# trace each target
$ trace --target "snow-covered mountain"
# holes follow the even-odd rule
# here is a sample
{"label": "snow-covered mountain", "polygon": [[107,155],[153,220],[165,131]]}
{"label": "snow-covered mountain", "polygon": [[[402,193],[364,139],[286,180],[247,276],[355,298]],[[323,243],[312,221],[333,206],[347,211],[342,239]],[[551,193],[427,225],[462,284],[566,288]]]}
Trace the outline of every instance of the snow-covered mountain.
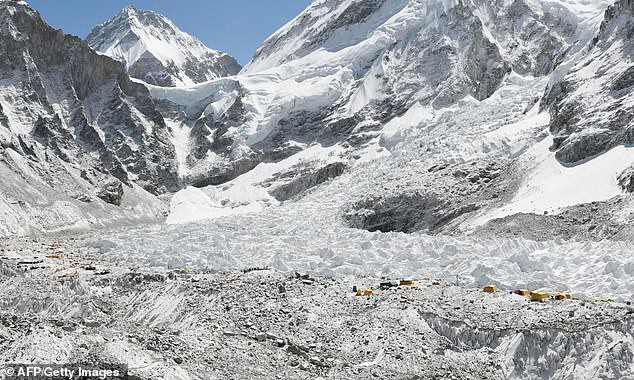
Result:
{"label": "snow-covered mountain", "polygon": [[132,6],[128,6],[112,19],[94,28],[88,36],[87,41],[95,50],[124,63],[130,75],[151,84],[162,86],[180,86],[196,84],[218,78],[237,74],[241,68],[234,58],[224,53],[208,48],[198,39],[182,31],[169,19],[152,11],[140,10]]}
{"label": "snow-covered mountain", "polygon": [[[337,177],[347,191],[339,207],[346,225],[372,230],[443,233],[499,233],[507,230],[540,238],[561,235],[615,236],[619,231],[611,227],[582,231],[585,222],[570,230],[574,220],[593,219],[600,226],[619,226],[631,218],[627,212],[613,216],[614,198],[624,196],[631,161],[629,147],[614,147],[627,141],[630,62],[626,59],[617,65],[610,55],[615,48],[627,58],[630,37],[622,32],[632,20],[627,0],[611,7],[611,0],[554,2],[530,0],[499,1],[469,0],[325,0],[313,2],[306,10],[268,39],[239,74],[186,87],[147,86],[151,97],[129,108],[135,116],[151,114],[157,139],[125,143],[108,139],[120,133],[121,118],[110,124],[97,124],[97,134],[112,149],[131,179],[154,193],[195,185],[173,196],[171,222],[259,210],[291,200]],[[89,40],[117,50],[137,76],[146,79],[155,69],[140,65],[133,69],[135,59],[145,54],[171,62],[188,59],[183,51],[196,46],[163,17],[129,7],[111,21],[95,29]],[[606,115],[624,123],[612,122],[609,142],[591,137],[606,134],[604,127],[584,122],[594,117],[571,119],[565,115],[587,112],[604,104]],[[590,89],[579,84],[589,76],[580,74],[589,63],[610,68]],[[517,219],[529,219],[531,233],[516,231]],[[605,212],[589,212],[581,206],[594,202]],[[166,150],[155,154],[138,153],[152,148],[156,143]],[[591,162],[566,165],[601,153],[607,152]],[[621,78],[618,96],[610,78]],[[595,89],[607,100],[598,105]],[[148,168],[161,168],[161,174],[152,176]],[[123,91],[125,102],[139,101]],[[4,102],[3,109],[15,109],[15,104]],[[156,42],[157,36],[177,36]],[[140,92],[143,87],[124,80]],[[141,119],[147,134],[152,129]],[[97,110],[91,101],[84,107]],[[139,158],[153,163],[138,164]]]}
{"label": "snow-covered mountain", "polygon": [[130,80],[122,64],[95,52],[82,40],[49,27],[24,1],[0,1],[0,171],[3,179],[0,183],[0,234],[27,233],[68,229],[85,229],[126,220],[135,223],[162,218],[164,206],[152,195],[176,189],[177,180],[173,146],[169,142],[165,122],[157,111],[145,87]]}
{"label": "snow-covered mountain", "polygon": [[[577,28],[577,16],[564,6],[542,8],[540,4],[519,2],[426,2],[396,1],[316,1],[303,13],[268,40],[238,77],[197,86],[194,91],[173,91],[153,90],[156,98],[164,98],[191,111],[184,120],[194,134],[191,139],[202,141],[201,136],[210,136],[216,147],[213,156],[197,150],[195,155],[183,153],[188,165],[196,167],[202,161],[208,161],[204,167],[221,167],[232,176],[265,160],[278,161],[302,150],[313,143],[332,144],[345,142],[359,148],[380,137],[384,124],[415,106],[442,108],[451,106],[464,99],[484,100],[492,95],[511,74],[541,76],[548,75],[571,47],[580,37]],[[235,162],[242,162],[236,171]]]}
{"label": "snow-covered mountain", "polygon": [[[0,1],[0,236],[85,229],[79,239],[3,239],[0,254],[1,303],[0,352],[14,364],[54,357],[61,362],[127,363],[138,378],[196,379],[202,369],[219,377],[346,378],[631,378],[633,374],[634,170],[632,87],[633,0],[315,0],[305,11],[268,39],[241,73],[189,86],[169,87],[131,80],[125,65],[90,48],[87,42],[52,29],[24,1]],[[508,292],[518,289],[570,293],[575,299],[535,301]],[[418,278],[417,286],[378,286],[381,281]],[[350,287],[374,290],[370,297],[356,297]],[[93,228],[127,224],[133,227],[95,232]],[[501,291],[483,294],[482,286],[492,284]],[[140,78],[155,69],[139,65]],[[160,52],[178,51],[173,41]]]}
{"label": "snow-covered mountain", "polygon": [[[181,138],[177,152],[184,182],[199,185],[229,184],[205,189],[206,194],[190,191],[176,197],[177,205],[188,205],[188,198],[214,216],[253,202],[264,206],[288,199],[327,180],[345,173],[339,181],[347,181],[364,173],[363,180],[347,185],[348,202],[343,215],[350,225],[372,230],[423,231],[453,233],[509,230],[515,235],[518,218],[527,218],[531,238],[545,238],[555,235],[588,235],[585,218],[596,219],[597,226],[589,233],[597,237],[614,236],[618,229],[606,225],[621,225],[629,214],[612,219],[608,200],[621,195],[622,189],[617,180],[631,164],[629,149],[613,151],[586,165],[566,166],[557,161],[564,153],[549,150],[561,138],[551,133],[560,116],[556,92],[572,70],[594,49],[606,11],[613,1],[508,1],[319,0],[268,39],[238,76],[184,89],[149,88],[169,122]],[[604,213],[591,212],[576,206],[598,201]],[[383,170],[365,173],[367,162],[373,160]],[[630,65],[627,60],[620,68],[624,74]],[[596,154],[615,146],[605,144]],[[586,147],[595,140],[585,139]]]}

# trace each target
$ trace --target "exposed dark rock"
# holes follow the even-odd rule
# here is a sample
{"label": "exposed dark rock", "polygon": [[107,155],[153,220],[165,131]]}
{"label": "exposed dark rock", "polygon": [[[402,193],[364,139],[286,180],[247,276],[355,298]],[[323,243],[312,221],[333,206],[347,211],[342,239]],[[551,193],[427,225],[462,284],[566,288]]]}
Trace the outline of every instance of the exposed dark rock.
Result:
{"label": "exposed dark rock", "polygon": [[452,224],[462,217],[479,209],[484,205],[496,202],[500,191],[508,191],[513,185],[512,176],[506,175],[512,168],[501,162],[471,162],[473,163],[451,165],[445,164],[436,164],[425,170],[412,171],[406,177],[389,179],[369,190],[367,195],[344,210],[344,217],[350,226],[371,231],[412,233],[418,231],[430,233],[451,233],[453,229]]}
{"label": "exposed dark rock", "polygon": [[634,167],[630,167],[620,174],[617,179],[618,179],[619,186],[625,191],[629,193],[634,193]]}
{"label": "exposed dark rock", "polygon": [[9,122],[7,116],[4,114],[3,109],[1,103],[0,105],[0,127],[7,128],[8,128],[8,124]]}
{"label": "exposed dark rock", "polygon": [[286,176],[290,176],[292,179],[282,185],[269,190],[269,193],[279,201],[283,201],[288,200],[307,190],[343,174],[347,168],[346,164],[339,162],[335,162],[319,168],[307,167],[298,167],[292,168],[286,173],[282,173],[278,176],[274,176],[274,179],[278,181],[283,179]]}
{"label": "exposed dark rock", "polygon": [[344,10],[338,17],[333,19],[331,23],[324,25],[318,34],[320,36],[316,39],[307,41],[302,48],[302,50],[310,51],[316,48],[333,35],[337,29],[342,28],[361,23],[375,12],[379,8],[389,0],[367,0],[363,1],[352,2],[349,7]]}
{"label": "exposed dark rock", "polygon": [[153,55],[149,52],[145,52],[134,64],[129,67],[128,71],[131,76],[142,80],[150,84],[166,87],[172,87],[176,85],[173,75],[178,73],[178,68],[171,66],[165,66]]}
{"label": "exposed dark rock", "polygon": [[400,194],[395,196],[384,198],[371,198],[355,204],[353,208],[358,211],[346,213],[346,218],[351,225],[358,228],[362,228],[372,232],[376,231],[387,232],[413,232],[420,229],[424,229],[429,226],[434,224],[436,220],[435,211],[446,207],[446,203],[434,194],[416,193],[409,194]]}
{"label": "exposed dark rock", "polygon": [[[614,69],[616,61],[629,60],[634,52],[634,46],[631,38],[634,34],[634,20],[630,12],[632,2],[623,0],[608,8],[599,33],[592,43],[588,55],[572,69],[570,73],[548,91],[542,107],[550,106],[551,120],[550,129],[555,138],[552,150],[556,151],[556,158],[565,163],[576,163],[607,151],[618,145],[630,145],[634,143],[634,126],[632,122],[634,113],[631,96],[634,85],[634,68],[626,67],[620,71]],[[594,76],[588,76],[587,65],[592,65],[595,71]]]}
{"label": "exposed dark rock", "polygon": [[240,175],[250,171],[262,161],[262,156],[255,153],[248,157],[243,158],[233,161],[227,161],[221,162],[212,167],[208,172],[194,175],[186,180],[196,187],[203,187],[211,185],[217,185],[222,184],[236,178]]}
{"label": "exposed dark rock", "polygon": [[619,75],[611,86],[611,90],[617,93],[617,95],[623,95],[618,93],[624,90],[630,90],[634,85],[634,66],[630,67],[624,72]]}
{"label": "exposed dark rock", "polygon": [[98,197],[107,203],[113,204],[120,207],[124,193],[123,186],[121,182],[112,182],[103,186],[97,194]]}

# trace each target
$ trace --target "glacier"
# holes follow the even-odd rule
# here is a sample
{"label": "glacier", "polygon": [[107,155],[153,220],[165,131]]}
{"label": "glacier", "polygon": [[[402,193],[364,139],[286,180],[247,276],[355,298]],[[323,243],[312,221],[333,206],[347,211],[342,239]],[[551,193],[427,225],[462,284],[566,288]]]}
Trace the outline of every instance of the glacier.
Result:
{"label": "glacier", "polygon": [[[129,363],[134,374],[147,379],[266,378],[422,378],[613,379],[633,377],[634,343],[632,332],[634,255],[634,162],[631,148],[631,1],[541,0],[314,0],[307,9],[270,37],[244,68],[218,74],[186,72],[187,49],[200,59],[206,50],[162,16],[130,8],[96,30],[88,42],[58,35],[113,75],[97,90],[83,73],[70,89],[55,81],[56,74],[75,75],[76,69],[47,69],[45,57],[12,57],[20,69],[0,78],[0,174],[10,180],[0,182],[0,235],[23,235],[0,239],[0,356],[14,361],[94,359]],[[101,142],[122,171],[101,170],[93,151],[84,152],[74,112],[83,113],[95,131],[86,141]],[[572,294],[573,300],[534,302],[512,293],[516,289]],[[0,1],[1,16],[10,21],[0,41],[22,42],[13,25],[13,9]],[[20,88],[20,74],[41,77]],[[178,38],[157,41],[163,27]],[[86,43],[124,63],[91,52]],[[129,21],[136,22],[134,35],[126,42]],[[356,296],[352,288],[374,291],[371,296]],[[497,293],[482,292],[484,285],[497,285]],[[412,279],[413,285],[396,286],[398,279]],[[48,121],[33,129],[39,115]],[[86,161],[95,170],[81,174]]]}

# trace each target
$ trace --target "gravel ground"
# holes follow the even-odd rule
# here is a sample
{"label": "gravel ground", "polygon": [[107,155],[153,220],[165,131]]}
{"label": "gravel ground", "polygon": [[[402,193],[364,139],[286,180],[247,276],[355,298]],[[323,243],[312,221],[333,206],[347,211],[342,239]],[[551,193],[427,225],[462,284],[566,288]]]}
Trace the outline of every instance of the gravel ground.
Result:
{"label": "gravel ground", "polygon": [[[80,240],[16,239],[2,241],[0,256],[0,361],[7,363],[125,363],[138,379],[412,379],[597,378],[625,379],[634,377],[634,308],[607,300],[575,300],[532,302],[503,288],[494,293],[428,279],[418,279],[414,284],[380,289],[382,279],[368,277],[316,278],[304,273],[284,273],[257,267],[225,272],[114,267],[94,256],[74,251]],[[352,287],[373,291],[372,296],[355,296]]]}

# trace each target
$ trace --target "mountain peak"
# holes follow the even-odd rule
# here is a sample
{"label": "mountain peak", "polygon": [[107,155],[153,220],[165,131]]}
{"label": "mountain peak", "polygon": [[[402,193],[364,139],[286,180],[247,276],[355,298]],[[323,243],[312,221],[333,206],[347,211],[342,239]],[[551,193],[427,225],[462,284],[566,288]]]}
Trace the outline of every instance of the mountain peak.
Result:
{"label": "mountain peak", "polygon": [[136,17],[138,10],[134,5],[129,5],[123,9],[122,10],[117,17],[126,18]]}
{"label": "mountain peak", "polygon": [[[133,5],[130,5],[121,10],[121,12],[112,19],[111,22],[115,22],[122,23],[129,22],[132,26],[136,25],[137,27],[140,25],[148,26],[153,25],[160,24],[160,26],[168,30],[174,30],[183,33],[170,19],[163,15],[151,10],[146,10],[140,9]],[[134,23],[133,21],[138,21],[138,23]]]}
{"label": "mountain peak", "polygon": [[218,78],[237,74],[241,68],[234,58],[222,52],[208,48],[198,39],[182,31],[168,18],[153,11],[139,9],[131,4],[109,21],[94,28],[87,38],[87,42],[97,51],[124,63],[128,69],[131,76],[155,85],[172,87],[196,84]]}
{"label": "mountain peak", "polygon": [[20,0],[0,0],[0,7],[6,6],[8,5],[13,6],[17,5],[26,6],[28,5],[26,1]]}

